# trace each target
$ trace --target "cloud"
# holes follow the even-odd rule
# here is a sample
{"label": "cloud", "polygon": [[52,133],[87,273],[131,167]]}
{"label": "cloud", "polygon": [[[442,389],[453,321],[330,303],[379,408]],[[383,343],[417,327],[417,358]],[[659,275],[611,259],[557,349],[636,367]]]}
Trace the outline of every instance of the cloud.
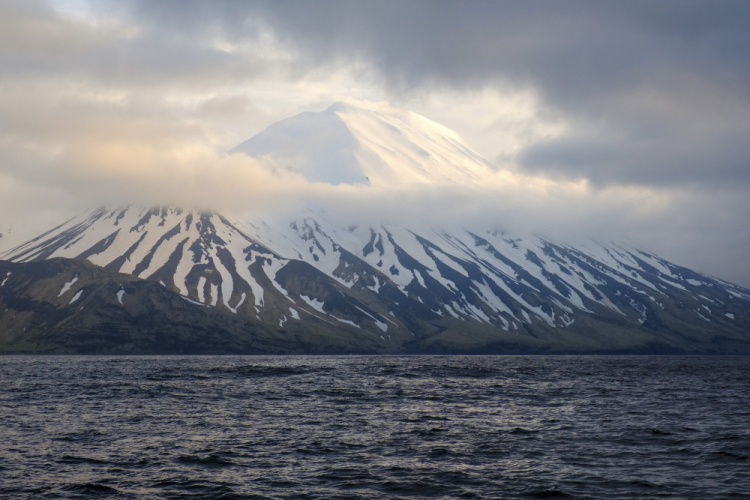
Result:
{"label": "cloud", "polygon": [[746,117],[750,115],[750,61],[746,56],[750,47],[750,4],[742,1],[683,1],[596,3],[578,1],[476,2],[413,2],[256,2],[218,1],[209,6],[200,2],[131,2],[131,14],[139,21],[171,33],[189,34],[200,39],[218,34],[237,43],[257,38],[260,25],[278,45],[294,55],[293,64],[297,69],[333,65],[345,61],[362,61],[375,70],[394,96],[445,86],[466,92],[501,83],[533,89],[546,107],[564,115],[571,125],[565,136],[530,149],[520,156],[521,166],[535,172],[551,172],[573,178],[593,178],[600,184],[681,185],[686,183],[721,184],[750,181],[750,146],[743,139],[750,131]]}

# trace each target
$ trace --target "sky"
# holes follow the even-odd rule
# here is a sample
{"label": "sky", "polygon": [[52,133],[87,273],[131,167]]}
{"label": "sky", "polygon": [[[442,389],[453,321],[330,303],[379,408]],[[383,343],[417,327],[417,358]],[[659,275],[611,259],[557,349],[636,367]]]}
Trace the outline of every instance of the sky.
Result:
{"label": "sky", "polygon": [[[480,1],[275,1],[0,0],[0,234],[0,249],[34,222],[52,220],[68,210],[108,203],[189,203],[212,208],[246,210],[303,200],[324,200],[364,212],[398,199],[415,219],[432,214],[480,218],[514,229],[592,237],[620,237],[679,264],[750,288],[750,4],[746,1]],[[304,111],[321,111],[339,100],[381,101],[411,110],[453,129],[496,167],[497,177],[482,193],[423,189],[416,192],[362,192],[273,178],[257,161],[225,152],[275,122]]]}

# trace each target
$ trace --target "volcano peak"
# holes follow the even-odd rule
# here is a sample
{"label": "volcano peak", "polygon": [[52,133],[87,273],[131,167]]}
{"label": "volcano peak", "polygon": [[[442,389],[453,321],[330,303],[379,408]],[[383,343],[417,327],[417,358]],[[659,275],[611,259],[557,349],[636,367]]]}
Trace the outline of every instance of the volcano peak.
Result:
{"label": "volcano peak", "polygon": [[390,186],[414,184],[478,184],[491,175],[492,168],[489,162],[462,142],[457,133],[418,114],[392,107],[386,103],[347,101],[335,103],[322,112],[304,112],[273,124],[263,131],[231,150],[266,160],[276,168],[298,172],[311,181],[332,184],[366,184],[380,186]]}

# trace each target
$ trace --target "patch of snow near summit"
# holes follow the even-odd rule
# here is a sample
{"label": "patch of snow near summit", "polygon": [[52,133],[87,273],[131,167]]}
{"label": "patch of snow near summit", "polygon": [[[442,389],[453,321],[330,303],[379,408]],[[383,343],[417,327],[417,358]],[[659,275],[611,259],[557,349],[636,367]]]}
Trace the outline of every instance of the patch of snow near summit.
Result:
{"label": "patch of snow near summit", "polygon": [[122,298],[125,293],[125,291],[123,290],[119,290],[116,295],[118,300],[121,305],[123,304],[122,299]]}
{"label": "patch of snow near summit", "polygon": [[726,314],[724,315],[730,319],[735,319],[735,318],[734,314],[730,313],[724,313]]}

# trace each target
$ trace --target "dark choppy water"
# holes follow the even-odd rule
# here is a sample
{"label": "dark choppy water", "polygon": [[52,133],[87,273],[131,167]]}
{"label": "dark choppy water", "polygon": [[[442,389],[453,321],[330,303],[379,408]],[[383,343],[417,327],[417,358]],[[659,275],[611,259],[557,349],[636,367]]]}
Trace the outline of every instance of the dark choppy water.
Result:
{"label": "dark choppy water", "polygon": [[5,357],[0,358],[0,498],[72,498],[93,496],[123,498],[609,498],[750,498],[750,358],[688,357]]}

